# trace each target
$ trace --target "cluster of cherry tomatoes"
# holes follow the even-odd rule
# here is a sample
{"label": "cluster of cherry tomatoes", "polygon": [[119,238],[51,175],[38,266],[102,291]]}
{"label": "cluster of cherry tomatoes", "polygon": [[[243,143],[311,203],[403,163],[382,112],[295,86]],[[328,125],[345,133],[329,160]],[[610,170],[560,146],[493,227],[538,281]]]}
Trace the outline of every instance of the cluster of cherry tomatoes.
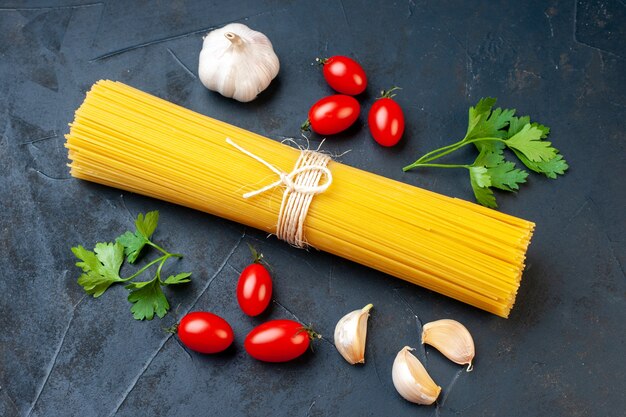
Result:
{"label": "cluster of cherry tomatoes", "polygon": [[[312,330],[293,320],[271,320],[256,327],[248,334],[244,342],[244,347],[248,354],[258,360],[269,362],[283,362],[291,360],[303,354],[308,348],[312,338],[319,337]],[[234,339],[234,333],[228,322],[219,316],[212,313],[199,311],[189,313],[182,318],[177,326],[177,334],[182,343],[190,349],[201,353],[210,354],[224,351],[231,345]],[[244,313],[252,317],[257,316],[267,309],[272,297],[272,280],[269,272],[261,261],[263,256],[251,248],[255,260],[241,272],[237,287],[237,298],[239,306]]]}
{"label": "cluster of cherry tomatoes", "polygon": [[[321,135],[332,135],[348,129],[358,119],[360,112],[360,104],[353,96],[363,93],[367,86],[367,78],[365,72],[359,63],[346,56],[334,56],[327,59],[318,60],[323,66],[323,75],[329,86],[341,94],[337,94],[325,97],[319,100],[310,108],[307,121],[301,126],[303,130],[311,129]],[[398,87],[384,91],[371,107],[368,116],[369,130],[376,142],[383,146],[392,146],[398,143],[403,134],[405,125],[403,112],[401,108],[393,98]]]}

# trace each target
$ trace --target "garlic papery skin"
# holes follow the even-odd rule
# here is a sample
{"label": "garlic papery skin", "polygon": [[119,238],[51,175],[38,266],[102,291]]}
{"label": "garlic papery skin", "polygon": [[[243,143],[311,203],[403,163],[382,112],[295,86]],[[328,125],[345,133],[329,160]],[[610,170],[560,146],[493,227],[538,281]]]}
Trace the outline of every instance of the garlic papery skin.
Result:
{"label": "garlic papery skin", "polygon": [[423,405],[429,405],[435,402],[441,391],[441,387],[434,382],[420,361],[414,355],[409,352],[415,349],[405,346],[397,355],[393,363],[392,374],[393,384],[400,395],[407,400],[411,402]]}
{"label": "garlic papery skin", "polygon": [[346,361],[351,364],[362,363],[366,362],[364,357],[369,313],[374,304],[369,304],[361,309],[352,311],[341,318],[336,325],[334,335],[334,340],[336,348]]}
{"label": "garlic papery skin", "polygon": [[473,339],[467,328],[457,321],[449,319],[442,319],[428,323],[423,326],[422,339],[422,344],[427,344],[433,346],[449,359],[454,362],[461,365],[469,365],[467,371],[472,371],[472,364],[475,354],[475,348]]}
{"label": "garlic papery skin", "polygon": [[279,72],[280,64],[269,39],[262,33],[251,29],[245,25],[238,23],[233,23],[212,31],[204,38],[203,47],[200,53],[198,75],[203,85],[210,90],[218,92],[224,96],[235,99],[241,102],[248,102],[256,98],[259,93],[266,89]]}

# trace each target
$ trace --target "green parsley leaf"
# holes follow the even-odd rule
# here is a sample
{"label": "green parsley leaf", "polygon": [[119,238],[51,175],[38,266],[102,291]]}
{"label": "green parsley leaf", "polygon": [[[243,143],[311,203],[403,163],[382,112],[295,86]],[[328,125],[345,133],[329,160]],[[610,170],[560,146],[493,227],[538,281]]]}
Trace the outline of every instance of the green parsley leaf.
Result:
{"label": "green parsley leaf", "polygon": [[176,275],[171,275],[162,283],[165,285],[172,285],[184,283],[192,281],[188,278],[191,276],[191,273],[180,273]]}
{"label": "green parsley leaf", "polygon": [[519,151],[525,155],[528,160],[535,162],[548,161],[556,156],[557,150],[551,146],[551,142],[540,140],[544,133],[544,131],[527,123],[518,133],[506,140],[506,145],[511,148]]}
{"label": "green parsley leaf", "polygon": [[481,151],[475,161],[472,165],[475,166],[484,166],[488,168],[495,167],[504,162],[504,156],[500,153],[495,153],[488,151]]}
{"label": "green parsley leaf", "polygon": [[78,284],[82,286],[86,292],[96,298],[103,294],[113,283],[125,281],[119,276],[119,272],[124,256],[124,249],[122,245],[118,243],[97,243],[93,252],[88,250],[81,246],[74,247],[71,249],[74,255],[82,261],[75,264],[82,269],[84,273],[78,278]]}
{"label": "green parsley leaf", "polygon": [[482,187],[476,182],[475,178],[472,174],[472,170],[470,170],[470,182],[475,196],[478,203],[484,206],[492,208],[497,208],[496,200],[492,190],[488,187]]}
{"label": "green parsley leaf", "polygon": [[497,206],[492,190],[489,188],[491,184],[491,180],[486,167],[482,166],[469,166],[470,182],[476,198],[479,203],[488,207],[496,208]]}
{"label": "green parsley leaf", "polygon": [[134,304],[130,310],[136,320],[152,320],[155,314],[160,318],[165,316],[170,307],[168,302],[161,288],[160,282],[156,278],[151,281],[143,282],[134,282],[125,287],[131,290],[127,300]]}
{"label": "green parsley leaf", "polygon": [[97,243],[94,249],[94,251],[99,261],[102,262],[103,266],[107,271],[115,274],[115,276],[119,276],[118,273],[124,258],[123,255],[123,251],[120,245],[116,243]]}
{"label": "green parsley leaf", "polygon": [[512,117],[509,123],[508,133],[508,137],[512,137],[518,133],[528,124],[538,129],[542,132],[541,137],[543,139],[547,137],[550,132],[550,128],[535,122],[531,123],[529,116],[525,116],[521,117]]}
{"label": "green parsley leaf", "polygon": [[481,99],[476,105],[475,107],[470,107],[469,112],[468,128],[466,134],[466,138],[470,136],[475,127],[479,124],[480,121],[485,119],[488,116],[496,102],[495,98],[487,97]]}
{"label": "green parsley leaf", "polygon": [[550,132],[550,128],[548,127],[535,122],[534,122],[530,124],[532,125],[531,126],[538,129],[542,132],[541,138],[543,139],[547,137],[548,136]]}
{"label": "green parsley leaf", "polygon": [[491,178],[486,167],[482,166],[469,166],[470,176],[471,180],[475,182],[478,186],[482,188],[491,186]]}
{"label": "green parsley leaf", "polygon": [[135,263],[139,256],[144,246],[150,242],[150,239],[158,224],[159,215],[158,211],[152,211],[145,214],[139,213],[137,218],[135,221],[136,230],[134,233],[129,231],[118,237],[116,241],[124,246],[124,251],[127,258],[130,263]]}
{"label": "green parsley leaf", "polygon": [[[495,98],[486,98],[480,100],[476,107],[470,107],[468,129],[464,140],[468,140],[484,138],[503,138],[507,137],[507,132],[505,129],[509,124],[515,113],[515,109],[505,109],[497,108],[492,110],[493,105],[497,102]],[[488,140],[475,142],[473,143],[479,151],[490,151],[496,153],[501,153],[505,147],[504,143]]]}
{"label": "green parsley leaf", "polygon": [[124,246],[124,252],[127,258],[130,263],[134,263],[139,256],[141,251],[145,245],[148,241],[144,236],[138,233],[134,233],[127,231],[122,235],[116,238],[116,242]]}
{"label": "green parsley leaf", "polygon": [[154,232],[158,224],[159,215],[159,211],[151,211],[145,214],[145,218],[141,212],[138,216],[135,222],[136,229],[138,233],[142,235],[145,239],[149,240],[151,236]]}
{"label": "green parsley leaf", "polygon": [[507,191],[514,191],[520,189],[518,184],[526,182],[528,174],[526,171],[514,168],[516,163],[505,161],[503,154],[497,154],[487,151],[482,151],[473,164],[475,166],[485,166],[490,177],[491,182],[491,186]]}
{"label": "green parsley leaf", "polygon": [[520,132],[525,125],[530,124],[530,117],[528,116],[525,116],[521,117],[511,117],[509,124],[508,133],[508,137],[514,136],[516,134]]}
{"label": "green parsley leaf", "polygon": [[475,127],[468,138],[469,139],[488,137],[496,137],[500,138],[507,136],[507,130],[501,130],[508,126],[511,119],[515,113],[515,109],[507,109],[495,108],[488,117],[483,117],[480,122]]}
{"label": "green parsley leaf", "polygon": [[488,172],[491,178],[491,185],[505,191],[515,191],[519,189],[519,184],[525,183],[528,176],[528,172],[515,168],[515,163],[507,161],[497,166],[488,168]]}
{"label": "green parsley leaf", "polygon": [[530,169],[538,173],[544,174],[547,178],[556,179],[558,175],[563,175],[569,166],[561,154],[558,154],[553,158],[547,161],[535,162],[529,160],[520,152],[514,149],[513,151],[520,160],[525,165]]}

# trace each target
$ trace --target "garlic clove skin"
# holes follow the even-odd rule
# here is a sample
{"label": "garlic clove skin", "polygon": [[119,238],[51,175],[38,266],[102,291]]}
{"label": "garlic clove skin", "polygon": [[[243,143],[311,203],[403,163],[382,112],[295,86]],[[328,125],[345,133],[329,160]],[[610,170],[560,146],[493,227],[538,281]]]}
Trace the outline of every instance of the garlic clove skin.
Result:
{"label": "garlic clove skin", "polygon": [[341,318],[335,327],[334,338],[335,346],[339,352],[347,362],[353,365],[357,363],[365,363],[364,357],[367,331],[367,323],[370,309],[374,306],[368,303],[364,308],[350,312]]}
{"label": "garlic clove skin", "polygon": [[280,66],[278,58],[269,39],[262,33],[251,29],[245,25],[238,23],[232,23],[208,33],[204,40],[199,59],[198,75],[203,85],[210,90],[218,92],[224,96],[235,99],[241,102],[248,102],[256,98],[259,93],[266,89],[279,72]]}
{"label": "garlic clove skin", "polygon": [[422,344],[428,344],[434,347],[450,360],[460,365],[469,365],[467,371],[472,371],[472,362],[475,355],[475,348],[473,339],[467,328],[457,321],[449,319],[443,319],[428,323],[423,326],[422,339]]}
{"label": "garlic clove skin", "polygon": [[392,375],[393,383],[396,389],[401,396],[408,401],[418,404],[425,405],[429,405],[434,403],[438,397],[441,391],[441,387],[434,382],[422,364],[410,351],[415,350],[406,345],[397,355],[394,361],[392,369]]}

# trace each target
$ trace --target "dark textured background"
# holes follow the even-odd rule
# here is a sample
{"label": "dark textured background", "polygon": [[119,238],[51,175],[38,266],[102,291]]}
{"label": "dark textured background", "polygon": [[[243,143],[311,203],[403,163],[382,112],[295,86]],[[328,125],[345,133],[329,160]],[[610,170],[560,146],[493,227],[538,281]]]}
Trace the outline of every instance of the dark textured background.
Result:
{"label": "dark textured background", "polygon": [[[624,135],[626,112],[626,6],[623,1],[400,1],[360,2],[352,0],[294,1],[108,1],[84,3],[2,1],[0,8],[0,416],[201,416],[205,415],[356,416],[626,416],[626,325]],[[362,103],[367,110],[378,90],[395,85],[403,87],[397,98],[405,110],[408,126],[403,142],[393,149],[381,149],[370,139],[362,115],[358,127],[325,143],[332,152],[352,151],[340,159],[348,164],[451,196],[472,199],[465,172],[438,170],[403,173],[400,168],[425,152],[460,138],[465,130],[467,108],[484,95],[497,96],[503,106],[513,107],[552,128],[552,139],[571,165],[569,173],[555,182],[533,174],[518,195],[497,193],[501,210],[537,222],[537,231],[528,255],[528,266],[512,316],[507,321],[361,266],[315,251],[299,251],[260,232],[184,208],[69,178],[63,135],[90,85],[100,78],[119,80],[182,105],[276,139],[296,136],[310,104],[331,92],[313,63],[314,57],[345,53],[361,61],[371,81]],[[70,246],[112,239],[131,226],[134,215],[155,208],[162,213],[156,241],[187,255],[175,269],[194,271],[193,283],[168,294],[179,316],[190,310],[207,309],[225,317],[237,333],[234,347],[222,355],[204,356],[186,351],[179,342],[161,329],[176,322],[175,313],[146,323],[132,320],[124,288],[117,285],[97,300],[83,296]],[[326,340],[316,344],[315,351],[289,364],[270,365],[251,360],[241,348],[246,333],[261,320],[242,315],[233,296],[238,274],[249,258],[246,242],[259,247],[274,267],[275,299],[266,318],[292,318],[312,324],[331,341],[335,322],[346,312],[374,302],[365,367],[349,367]],[[267,91],[253,103],[241,104],[205,90],[197,78],[197,61],[204,32],[235,20],[268,34],[281,60],[281,72]],[[420,323],[446,317],[462,321],[474,335],[478,351],[474,372],[466,373],[433,350],[419,347]],[[396,352],[408,343],[444,390],[437,407],[419,407],[400,399],[391,383],[391,366]]]}

